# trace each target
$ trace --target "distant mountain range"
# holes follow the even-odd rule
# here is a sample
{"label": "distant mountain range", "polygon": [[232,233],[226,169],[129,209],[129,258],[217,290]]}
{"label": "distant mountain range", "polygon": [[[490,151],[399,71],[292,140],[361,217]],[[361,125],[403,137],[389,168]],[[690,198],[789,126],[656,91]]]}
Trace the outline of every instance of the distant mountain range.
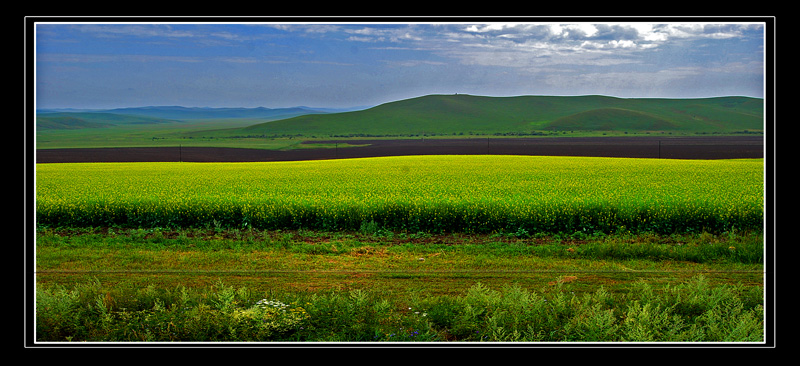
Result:
{"label": "distant mountain range", "polygon": [[172,122],[207,119],[256,119],[271,120],[289,118],[306,114],[332,113],[340,110],[322,109],[314,109],[306,107],[280,108],[273,109],[261,107],[253,108],[214,108],[170,106],[149,106],[145,107],[123,108],[96,110],[62,109],[45,109],[37,110],[37,128],[86,128],[105,127],[122,124],[139,124]]}

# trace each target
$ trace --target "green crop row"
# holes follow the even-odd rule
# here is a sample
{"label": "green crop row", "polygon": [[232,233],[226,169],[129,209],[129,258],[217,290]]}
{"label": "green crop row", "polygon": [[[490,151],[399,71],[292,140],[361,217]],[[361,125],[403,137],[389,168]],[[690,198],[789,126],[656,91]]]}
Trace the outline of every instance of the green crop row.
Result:
{"label": "green crop row", "polygon": [[760,230],[763,224],[763,160],[677,160],[516,156],[413,156],[319,161],[244,163],[132,163],[38,164],[36,168],[36,217],[39,226],[209,227],[283,229],[357,230],[367,224],[391,230],[445,232],[596,232],[643,231],[663,233],[703,231]]}

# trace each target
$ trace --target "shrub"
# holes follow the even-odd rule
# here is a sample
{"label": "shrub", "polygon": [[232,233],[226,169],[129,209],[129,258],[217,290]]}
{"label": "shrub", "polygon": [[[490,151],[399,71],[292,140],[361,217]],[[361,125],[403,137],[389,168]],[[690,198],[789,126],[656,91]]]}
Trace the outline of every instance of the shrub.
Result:
{"label": "shrub", "polygon": [[[361,342],[405,341],[559,342],[763,342],[763,305],[742,299],[743,291],[737,286],[712,286],[701,275],[686,283],[657,290],[644,281],[639,282],[626,294],[613,294],[602,289],[576,296],[563,281],[544,292],[529,291],[517,285],[507,285],[496,291],[477,282],[461,296],[416,297],[410,300],[411,307],[400,307],[386,299],[362,290],[336,291],[308,294],[290,300],[271,297],[252,302],[254,294],[245,288],[236,289],[220,284],[207,291],[193,293],[184,288],[160,292],[160,296],[146,300],[153,306],[130,309],[117,307],[115,297],[129,297],[130,293],[95,295],[102,287],[96,282],[70,290],[57,286],[37,291],[36,336],[40,342],[87,341],[214,341],[237,342],[310,341]],[[142,290],[132,295],[148,296],[153,290]]]}

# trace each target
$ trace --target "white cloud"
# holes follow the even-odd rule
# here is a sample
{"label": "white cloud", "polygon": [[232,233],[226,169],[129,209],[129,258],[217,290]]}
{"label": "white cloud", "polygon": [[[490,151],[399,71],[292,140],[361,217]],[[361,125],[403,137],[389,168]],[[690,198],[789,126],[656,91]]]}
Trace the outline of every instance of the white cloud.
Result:
{"label": "white cloud", "polygon": [[595,25],[587,23],[581,23],[579,24],[572,24],[558,25],[554,24],[549,26],[550,31],[554,36],[566,38],[590,38],[596,35],[598,31]]}
{"label": "white cloud", "polygon": [[479,25],[471,25],[463,29],[466,31],[471,32],[483,33],[488,32],[499,31],[515,27],[520,23],[489,23],[491,24]]}
{"label": "white cloud", "polygon": [[560,35],[562,34],[564,29],[561,25],[557,24],[552,24],[548,26],[550,33],[554,35]]}
{"label": "white cloud", "polygon": [[366,42],[377,42],[384,41],[384,38],[380,37],[376,38],[372,37],[367,37],[351,36],[346,39],[347,41]]}
{"label": "white cloud", "polygon": [[608,42],[609,45],[613,48],[634,48],[637,46],[635,42],[630,40],[613,40]]}

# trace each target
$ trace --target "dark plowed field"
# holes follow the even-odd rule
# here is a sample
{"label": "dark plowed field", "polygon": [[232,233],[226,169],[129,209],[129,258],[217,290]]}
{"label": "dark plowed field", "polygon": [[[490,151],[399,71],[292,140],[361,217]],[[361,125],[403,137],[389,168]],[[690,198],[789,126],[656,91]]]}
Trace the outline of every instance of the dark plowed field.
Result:
{"label": "dark plowed field", "polygon": [[764,142],[761,136],[734,136],[730,137],[637,137],[559,138],[510,138],[496,139],[476,138],[466,139],[332,140],[323,142],[328,143],[370,144],[369,146],[359,147],[312,149],[298,149],[285,151],[250,149],[190,147],[136,148],[62,149],[44,149],[36,151],[36,163],[83,162],[163,162],[174,161],[197,162],[236,162],[308,160],[411,155],[440,155],[444,154],[467,155],[489,154],[498,155],[535,155],[690,159],[763,158]]}

